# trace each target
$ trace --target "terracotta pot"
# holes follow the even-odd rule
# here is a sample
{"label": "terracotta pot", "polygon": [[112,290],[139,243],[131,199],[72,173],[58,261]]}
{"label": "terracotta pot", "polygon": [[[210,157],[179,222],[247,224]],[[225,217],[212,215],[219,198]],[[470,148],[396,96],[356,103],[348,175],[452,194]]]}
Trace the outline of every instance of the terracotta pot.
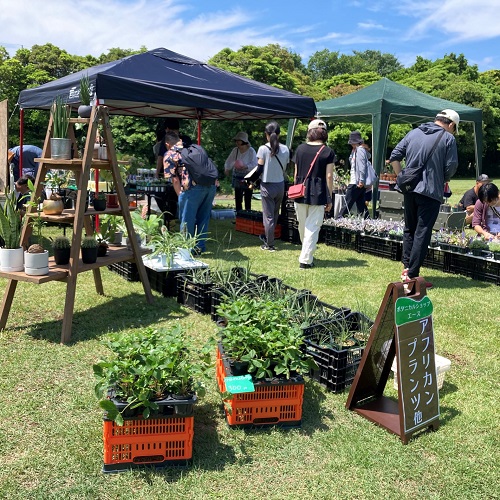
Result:
{"label": "terracotta pot", "polygon": [[119,208],[118,195],[114,193],[109,193],[107,194],[106,195],[106,201],[107,207],[112,208]]}
{"label": "terracotta pot", "polygon": [[64,203],[62,199],[60,200],[53,200],[49,199],[43,201],[43,210],[44,214],[49,215],[58,215],[62,213],[64,209]]}

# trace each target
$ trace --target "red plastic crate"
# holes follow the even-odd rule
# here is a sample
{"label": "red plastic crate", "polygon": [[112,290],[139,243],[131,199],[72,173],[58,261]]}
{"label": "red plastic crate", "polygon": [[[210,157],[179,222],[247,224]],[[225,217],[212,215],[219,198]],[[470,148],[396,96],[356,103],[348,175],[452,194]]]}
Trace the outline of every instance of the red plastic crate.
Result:
{"label": "red plastic crate", "polygon": [[[265,232],[263,222],[259,221],[254,221],[253,232],[254,235],[258,235],[265,234]],[[274,234],[275,238],[280,238],[282,229],[280,224],[276,224]]]}
{"label": "red plastic crate", "polygon": [[[290,381],[285,381],[274,383],[255,383],[255,392],[249,393],[234,394],[231,399],[225,400],[224,408],[228,425],[232,427],[266,427],[272,425],[283,427],[299,427],[301,423],[304,389],[304,384]],[[224,380],[228,372],[219,349],[217,349],[216,370],[217,383],[221,392],[225,392],[225,385]]]}
{"label": "red plastic crate", "polygon": [[254,234],[254,221],[249,219],[245,219],[237,216],[236,219],[235,230],[238,231],[250,234]]}
{"label": "red plastic crate", "polygon": [[192,457],[192,450],[194,431],[194,417],[153,418],[145,419],[141,417],[136,419],[126,419],[123,426],[119,426],[114,421],[104,420],[103,430],[104,458],[103,472],[114,472],[144,466],[163,467],[175,465],[187,465]]}

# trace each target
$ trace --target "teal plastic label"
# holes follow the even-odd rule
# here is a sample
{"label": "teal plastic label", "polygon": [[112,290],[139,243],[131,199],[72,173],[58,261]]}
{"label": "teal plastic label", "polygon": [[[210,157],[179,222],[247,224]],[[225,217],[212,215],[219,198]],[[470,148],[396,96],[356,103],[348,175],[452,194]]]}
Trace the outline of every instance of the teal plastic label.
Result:
{"label": "teal plastic label", "polygon": [[426,296],[419,301],[405,297],[401,297],[396,300],[395,307],[395,321],[397,326],[398,326],[415,321],[419,321],[423,318],[431,316],[433,311],[433,306],[429,297]]}
{"label": "teal plastic label", "polygon": [[247,375],[226,377],[224,380],[226,388],[226,391],[233,394],[255,392],[254,385],[252,381],[252,376],[248,374]]}

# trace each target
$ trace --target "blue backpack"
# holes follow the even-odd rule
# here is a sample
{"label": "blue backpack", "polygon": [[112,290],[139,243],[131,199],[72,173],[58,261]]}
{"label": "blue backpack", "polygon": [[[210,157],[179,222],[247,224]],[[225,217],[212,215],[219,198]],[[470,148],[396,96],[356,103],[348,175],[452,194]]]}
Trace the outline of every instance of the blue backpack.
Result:
{"label": "blue backpack", "polygon": [[204,186],[210,186],[215,184],[215,182],[218,178],[218,171],[217,167],[209,157],[204,148],[199,145],[193,144],[188,147],[182,149],[181,152],[182,161],[188,170],[190,176],[195,183]]}

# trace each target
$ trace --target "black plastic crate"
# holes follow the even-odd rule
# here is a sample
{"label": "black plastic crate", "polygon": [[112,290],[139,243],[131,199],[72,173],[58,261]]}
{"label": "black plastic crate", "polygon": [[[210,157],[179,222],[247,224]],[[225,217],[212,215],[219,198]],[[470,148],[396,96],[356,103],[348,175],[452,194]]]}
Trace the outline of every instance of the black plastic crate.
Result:
{"label": "black plastic crate", "polygon": [[157,271],[146,266],[145,269],[150,283],[151,289],[160,293],[166,297],[177,297],[177,276],[185,271],[181,269],[177,270],[163,271]]}
{"label": "black plastic crate", "polygon": [[214,283],[196,283],[189,275],[183,274],[179,274],[177,277],[177,300],[179,304],[182,304],[199,313],[206,314],[211,314],[211,292],[214,286]]}
{"label": "black plastic crate", "polygon": [[116,273],[126,279],[127,281],[134,282],[140,281],[138,270],[136,264],[133,262],[121,261],[123,262],[114,263],[107,266],[109,270]]}
{"label": "black plastic crate", "polygon": [[337,393],[342,391],[352,383],[365,348],[357,344],[341,349],[333,347],[329,338],[342,329],[350,332],[354,335],[359,331],[367,333],[373,322],[359,312],[350,312],[344,315],[339,312],[339,317],[323,321],[309,328],[304,337],[304,349],[306,353],[312,356],[318,366],[318,370],[312,370],[310,376],[330,390]]}
{"label": "black plastic crate", "polygon": [[359,235],[358,252],[364,253],[390,259],[394,261],[401,261],[402,255],[402,242],[385,238],[369,235]]}
{"label": "black plastic crate", "polygon": [[444,265],[444,252],[437,248],[429,248],[427,254],[422,266],[443,271]]}

